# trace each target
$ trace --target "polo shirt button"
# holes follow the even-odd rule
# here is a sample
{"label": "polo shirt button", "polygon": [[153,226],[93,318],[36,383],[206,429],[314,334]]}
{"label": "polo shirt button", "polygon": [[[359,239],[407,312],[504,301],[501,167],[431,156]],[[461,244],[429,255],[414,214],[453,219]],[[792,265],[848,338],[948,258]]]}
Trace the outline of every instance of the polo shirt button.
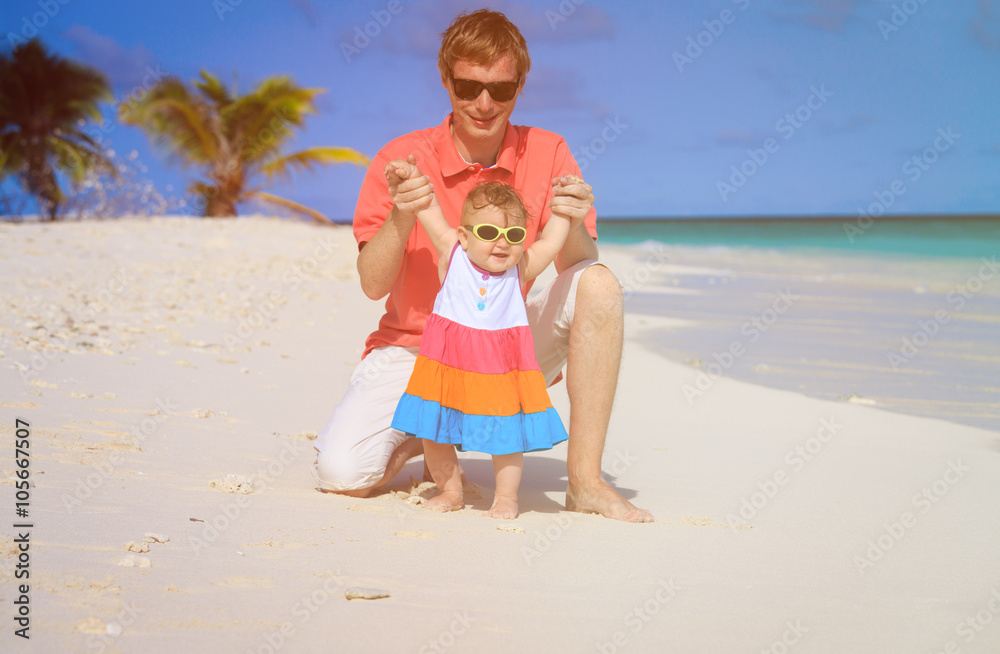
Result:
{"label": "polo shirt button", "polygon": [[484,310],[486,305],[485,304],[484,302],[480,302],[477,304],[477,308],[481,311],[483,311]]}
{"label": "polo shirt button", "polygon": [[482,278],[484,281],[489,279],[489,275],[485,273],[483,273],[482,276]]}
{"label": "polo shirt button", "polygon": [[475,171],[475,166],[469,166],[468,171],[473,172],[471,171]]}

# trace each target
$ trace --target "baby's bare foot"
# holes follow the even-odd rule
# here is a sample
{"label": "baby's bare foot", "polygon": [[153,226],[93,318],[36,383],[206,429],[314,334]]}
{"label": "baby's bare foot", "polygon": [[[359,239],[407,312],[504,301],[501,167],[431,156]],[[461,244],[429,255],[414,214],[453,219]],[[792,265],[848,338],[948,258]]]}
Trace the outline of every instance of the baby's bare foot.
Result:
{"label": "baby's bare foot", "polygon": [[455,511],[464,508],[464,499],[462,491],[442,491],[441,493],[423,503],[422,506],[430,510],[441,512]]}
{"label": "baby's bare foot", "polygon": [[490,510],[484,511],[482,516],[501,519],[515,519],[518,515],[518,504],[516,498],[505,497],[497,496]]}

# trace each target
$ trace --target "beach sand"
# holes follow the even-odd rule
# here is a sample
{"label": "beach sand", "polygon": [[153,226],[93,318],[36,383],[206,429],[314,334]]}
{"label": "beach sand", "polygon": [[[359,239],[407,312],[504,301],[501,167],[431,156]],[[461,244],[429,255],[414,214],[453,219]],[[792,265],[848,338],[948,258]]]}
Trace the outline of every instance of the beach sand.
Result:
{"label": "beach sand", "polygon": [[[422,462],[411,461],[385,492],[364,500],[316,492],[310,472],[315,434],[330,417],[382,309],[359,290],[351,230],[256,217],[233,220],[160,219],[0,226],[0,361],[4,369],[0,410],[0,509],[7,517],[0,537],[2,649],[44,652],[883,652],[996,652],[1000,646],[1000,453],[995,387],[978,365],[996,353],[995,280],[959,311],[945,298],[979,266],[855,258],[850,269],[834,255],[670,248],[602,247],[602,256],[626,284],[626,342],[619,391],[603,459],[606,475],[634,504],[652,510],[658,521],[639,526],[564,511],[566,445],[526,457],[519,518],[500,522],[479,516],[492,500],[492,465],[487,455],[460,455],[471,486],[466,510],[442,516],[420,508]],[[886,354],[929,315],[913,296],[934,299],[951,320],[895,373]],[[15,431],[18,418],[30,424],[30,515],[15,517]],[[30,643],[16,642],[19,584],[29,584]],[[550,391],[565,422],[569,412],[564,383]],[[742,326],[755,318],[768,326],[754,339]],[[18,540],[29,531],[29,556],[19,559]],[[884,318],[898,305],[912,308],[896,321]]]}

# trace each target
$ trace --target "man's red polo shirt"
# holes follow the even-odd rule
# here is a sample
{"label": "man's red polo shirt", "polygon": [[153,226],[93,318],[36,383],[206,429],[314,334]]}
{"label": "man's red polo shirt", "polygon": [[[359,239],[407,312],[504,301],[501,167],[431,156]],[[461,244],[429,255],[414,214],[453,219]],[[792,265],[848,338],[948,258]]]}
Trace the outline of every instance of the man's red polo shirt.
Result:
{"label": "man's red polo shirt", "polygon": [[[375,157],[367,172],[359,195],[354,218],[354,234],[360,246],[373,238],[383,224],[392,206],[383,169],[389,161],[415,155],[418,168],[429,177],[446,219],[454,227],[460,223],[462,205],[468,192],[479,182],[499,181],[512,185],[519,193],[529,213],[526,247],[534,241],[550,215],[548,203],[552,198],[551,179],[564,175],[580,175],[579,167],[562,137],[542,129],[508,124],[496,164],[489,168],[465,162],[452,141],[449,115],[441,125],[402,136],[387,144]],[[364,357],[373,349],[384,345],[419,346],[424,324],[432,308],[439,287],[438,256],[426,232],[418,221],[408,239],[400,272],[387,298],[385,314],[380,321],[379,328],[367,338]],[[586,229],[596,239],[596,213],[592,207],[585,220]]]}

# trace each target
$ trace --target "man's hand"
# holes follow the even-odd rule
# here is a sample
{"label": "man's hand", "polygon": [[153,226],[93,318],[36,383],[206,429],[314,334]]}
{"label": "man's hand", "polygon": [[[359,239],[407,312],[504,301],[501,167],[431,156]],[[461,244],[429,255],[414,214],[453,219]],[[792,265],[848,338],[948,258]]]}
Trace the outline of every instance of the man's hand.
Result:
{"label": "man's hand", "polygon": [[427,208],[431,205],[433,187],[429,182],[429,178],[421,173],[416,165],[416,159],[414,155],[410,155],[405,161],[399,160],[393,160],[386,165],[385,174],[388,184],[388,191],[397,212],[403,216],[412,218],[420,211]]}
{"label": "man's hand", "polygon": [[591,186],[575,175],[568,175],[554,178],[552,181],[554,197],[549,204],[553,212],[563,216],[569,219],[573,228],[579,227],[592,207],[594,200]]}

